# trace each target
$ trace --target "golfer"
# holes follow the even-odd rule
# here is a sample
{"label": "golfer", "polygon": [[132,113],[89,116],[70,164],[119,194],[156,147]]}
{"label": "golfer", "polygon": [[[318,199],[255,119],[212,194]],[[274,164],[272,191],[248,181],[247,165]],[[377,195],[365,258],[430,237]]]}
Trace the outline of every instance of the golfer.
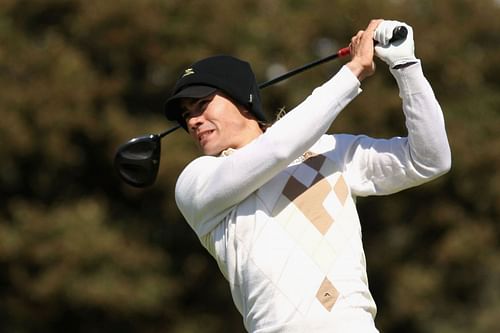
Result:
{"label": "golfer", "polygon": [[[350,40],[351,59],[329,80],[316,89],[300,104],[272,125],[266,124],[254,75],[248,63],[229,56],[215,56],[198,61],[183,72],[165,106],[166,118],[178,121],[191,136],[204,155],[191,162],[182,172],[177,182],[175,193],[178,207],[204,246],[215,259],[229,284],[233,300],[242,317],[246,331],[258,333],[293,332],[378,332],[374,323],[376,306],[369,290],[360,226],[355,201],[357,196],[385,195],[427,182],[447,172],[450,168],[451,158],[441,109],[414,53],[413,31],[409,25],[395,21],[372,20],[364,31],[360,31]],[[374,54],[386,62],[398,85],[408,132],[407,137],[376,139],[361,135],[325,134],[338,114],[361,92],[360,82],[375,73]],[[394,28],[402,25],[408,29],[407,39],[389,45]],[[381,112],[374,107],[369,112]]]}

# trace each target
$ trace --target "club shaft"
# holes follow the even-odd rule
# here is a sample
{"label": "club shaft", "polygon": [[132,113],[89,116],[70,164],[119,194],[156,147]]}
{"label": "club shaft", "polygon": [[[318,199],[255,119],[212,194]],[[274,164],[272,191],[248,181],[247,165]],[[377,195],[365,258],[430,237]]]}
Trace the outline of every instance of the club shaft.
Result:
{"label": "club shaft", "polygon": [[163,138],[163,137],[180,128],[181,128],[181,125],[176,125],[176,126],[166,130],[167,131],[161,132],[163,133],[158,134],[159,138]]}
{"label": "club shaft", "polygon": [[272,79],[263,83],[259,84],[259,88],[262,89],[269,86],[277,83],[289,78],[290,77],[300,73],[308,69],[332,60],[349,54],[349,48],[344,48],[335,53],[325,57],[309,63],[297,68],[290,71]]}

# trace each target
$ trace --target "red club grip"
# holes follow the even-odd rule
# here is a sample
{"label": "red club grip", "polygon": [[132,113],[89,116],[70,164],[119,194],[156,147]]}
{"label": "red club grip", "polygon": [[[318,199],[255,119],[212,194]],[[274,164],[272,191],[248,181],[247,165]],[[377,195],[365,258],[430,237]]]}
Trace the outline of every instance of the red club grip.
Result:
{"label": "red club grip", "polygon": [[349,47],[345,47],[343,48],[339,50],[338,49],[337,55],[340,57],[346,56],[350,54],[350,50]]}

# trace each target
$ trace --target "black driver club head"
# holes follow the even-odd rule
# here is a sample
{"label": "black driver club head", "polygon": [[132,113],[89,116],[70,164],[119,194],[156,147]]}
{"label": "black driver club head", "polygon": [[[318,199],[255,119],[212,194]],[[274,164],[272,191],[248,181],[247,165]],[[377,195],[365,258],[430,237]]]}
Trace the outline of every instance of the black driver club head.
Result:
{"label": "black driver club head", "polygon": [[133,138],[119,147],[115,155],[114,164],[116,170],[122,180],[135,187],[146,187],[151,185],[155,182],[157,175],[160,161],[161,145],[161,136],[156,134],[151,134]]}

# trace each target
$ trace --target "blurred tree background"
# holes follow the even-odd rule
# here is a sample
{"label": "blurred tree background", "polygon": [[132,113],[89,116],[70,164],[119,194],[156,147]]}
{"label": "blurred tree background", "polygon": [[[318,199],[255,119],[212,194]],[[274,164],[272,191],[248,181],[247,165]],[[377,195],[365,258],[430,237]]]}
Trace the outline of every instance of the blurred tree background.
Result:
{"label": "blurred tree background", "polygon": [[[1,0],[0,11],[0,332],[244,332],[240,316],[235,310],[225,281],[178,211],[173,198],[176,178],[184,166],[198,154],[186,134],[179,130],[163,141],[163,160],[156,185],[140,191],[119,181],[111,164],[117,146],[135,135],[159,132],[172,125],[162,116],[162,105],[181,70],[198,58],[221,53],[232,54],[250,61],[261,83],[282,68],[291,69],[342,48],[372,17],[402,20],[414,26],[417,54],[443,108],[453,155],[452,172],[429,184],[391,196],[359,199],[371,288],[378,305],[377,324],[382,332],[468,332],[500,332],[500,195],[500,93],[500,0],[227,0],[219,1],[171,0]],[[363,83],[364,92],[340,115],[331,132],[365,133],[377,137],[406,135],[396,86],[385,65],[379,61],[376,75]],[[344,59],[321,66],[262,92],[265,107],[270,116],[281,107],[291,108],[342,66]]]}

